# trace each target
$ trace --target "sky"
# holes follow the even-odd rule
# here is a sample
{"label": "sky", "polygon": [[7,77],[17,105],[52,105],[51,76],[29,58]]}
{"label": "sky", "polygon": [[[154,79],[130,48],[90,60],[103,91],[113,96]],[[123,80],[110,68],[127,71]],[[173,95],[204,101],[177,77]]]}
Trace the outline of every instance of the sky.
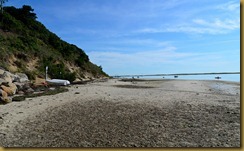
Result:
{"label": "sky", "polygon": [[37,20],[43,23],[48,29],[56,34],[62,39],[83,49],[88,55],[92,62],[102,67],[104,71],[110,75],[143,74],[180,73],[205,72],[240,72],[240,1],[236,0],[134,0],[43,0],[39,1],[35,0],[10,0],[4,5],[9,6],[14,6],[19,8],[23,5],[30,5],[34,10],[37,15]]}

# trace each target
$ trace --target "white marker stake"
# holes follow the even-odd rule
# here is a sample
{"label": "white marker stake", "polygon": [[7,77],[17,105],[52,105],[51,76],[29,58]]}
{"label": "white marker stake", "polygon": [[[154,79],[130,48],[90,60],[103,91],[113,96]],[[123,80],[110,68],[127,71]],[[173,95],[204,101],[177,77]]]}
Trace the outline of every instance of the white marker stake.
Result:
{"label": "white marker stake", "polygon": [[46,81],[48,76],[47,74],[48,70],[48,66],[46,66]]}

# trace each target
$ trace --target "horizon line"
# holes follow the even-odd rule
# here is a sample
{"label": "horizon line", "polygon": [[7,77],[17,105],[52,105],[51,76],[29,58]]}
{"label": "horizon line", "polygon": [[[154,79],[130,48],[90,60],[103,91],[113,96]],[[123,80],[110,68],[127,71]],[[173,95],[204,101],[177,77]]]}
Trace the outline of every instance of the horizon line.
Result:
{"label": "horizon line", "polygon": [[115,75],[111,77],[136,77],[151,76],[173,76],[188,75],[207,75],[222,74],[240,74],[240,72],[208,72],[204,73],[183,73],[167,74],[140,74],[136,75],[134,74],[128,75],[130,74],[126,75]]}

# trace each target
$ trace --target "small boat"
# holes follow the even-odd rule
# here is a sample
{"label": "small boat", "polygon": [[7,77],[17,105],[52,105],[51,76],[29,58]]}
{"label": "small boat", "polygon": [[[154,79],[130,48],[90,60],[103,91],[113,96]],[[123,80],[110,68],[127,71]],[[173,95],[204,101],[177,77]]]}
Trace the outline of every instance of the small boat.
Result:
{"label": "small boat", "polygon": [[214,78],[216,79],[220,79],[222,78],[218,76],[216,77]]}
{"label": "small boat", "polygon": [[46,81],[48,84],[55,85],[64,85],[62,86],[70,85],[70,81],[62,79],[54,79],[48,80],[48,66],[46,66]]}
{"label": "small boat", "polygon": [[47,83],[53,85],[64,85],[62,86],[70,85],[70,81],[61,79],[52,79],[50,80],[46,80]]}

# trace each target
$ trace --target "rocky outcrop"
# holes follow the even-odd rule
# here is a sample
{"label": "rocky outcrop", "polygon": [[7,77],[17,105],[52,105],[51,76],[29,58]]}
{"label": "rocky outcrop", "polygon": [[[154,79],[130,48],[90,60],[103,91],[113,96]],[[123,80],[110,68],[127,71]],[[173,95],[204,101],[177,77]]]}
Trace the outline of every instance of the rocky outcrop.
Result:
{"label": "rocky outcrop", "polygon": [[11,102],[11,96],[15,95],[19,90],[21,90],[26,87],[27,83],[29,80],[27,75],[22,73],[18,73],[14,74],[4,70],[5,69],[0,68],[0,101],[7,103]]}

